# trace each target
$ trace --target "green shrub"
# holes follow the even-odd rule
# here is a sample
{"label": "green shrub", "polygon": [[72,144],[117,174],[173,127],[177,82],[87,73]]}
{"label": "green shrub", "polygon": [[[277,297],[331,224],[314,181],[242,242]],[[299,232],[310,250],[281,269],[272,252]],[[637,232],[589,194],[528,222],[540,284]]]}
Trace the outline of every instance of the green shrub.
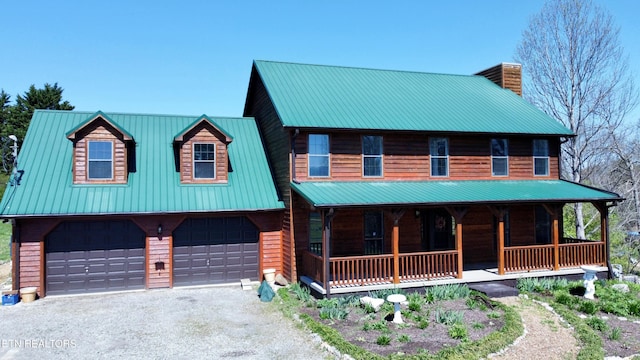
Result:
{"label": "green shrub", "polygon": [[487,316],[488,318],[493,319],[497,319],[501,317],[500,313],[495,311],[493,311],[487,314]]}
{"label": "green shrub", "polygon": [[318,308],[337,308],[338,306],[338,302],[337,298],[332,298],[330,299],[324,298],[317,301],[316,304]]}
{"label": "green shrub", "polygon": [[401,334],[403,335],[399,335],[397,338],[398,341],[404,343],[410,342],[411,340],[409,336],[405,334]]}
{"label": "green shrub", "polygon": [[437,285],[432,287],[426,288],[426,296],[430,295],[428,298],[430,302],[446,300],[451,300],[465,298],[469,296],[471,292],[470,288],[465,284],[447,284],[445,285]]}
{"label": "green shrub", "polygon": [[569,307],[571,309],[576,302],[577,298],[567,292],[561,291],[559,291],[554,294],[554,301],[558,303]]}
{"label": "green shrub", "polygon": [[383,346],[386,346],[390,344],[391,343],[391,339],[389,336],[385,335],[380,335],[376,340],[376,344]]}
{"label": "green shrub", "polygon": [[472,328],[478,330],[480,329],[484,329],[485,327],[485,325],[479,322],[475,322],[472,324]]}
{"label": "green shrub", "polygon": [[640,316],[640,300],[633,300],[635,301],[630,301],[628,304],[628,311],[630,315],[636,316]]}
{"label": "green shrub", "polygon": [[463,323],[463,312],[459,311],[451,310],[447,310],[437,309],[434,314],[436,322],[446,325],[452,325],[458,323]]}
{"label": "green shrub", "polygon": [[621,337],[621,329],[618,327],[616,327],[612,329],[608,337],[610,340],[614,340],[615,341],[620,339]]}
{"label": "green shrub", "polygon": [[420,329],[426,329],[429,325],[429,321],[425,319],[422,319],[424,320],[420,320],[417,324],[417,327]]}
{"label": "green shrub", "polygon": [[382,331],[388,330],[388,326],[386,321],[383,319],[381,320],[376,322],[372,324],[371,329],[375,330]]}
{"label": "green shrub", "polygon": [[449,328],[448,333],[451,338],[456,339],[462,340],[467,338],[468,334],[468,333],[467,329],[465,325],[461,323],[457,323],[455,324],[454,324]]}
{"label": "green shrub", "polygon": [[307,302],[311,299],[310,290],[306,287],[300,285],[300,283],[296,282],[297,283],[293,283],[290,287],[290,290],[294,293],[299,300],[303,302]]}
{"label": "green shrub", "polygon": [[334,307],[324,307],[320,309],[319,314],[320,319],[324,319],[325,320],[329,319],[334,320],[342,320],[346,318],[348,314],[348,312],[346,309]]}
{"label": "green shrub", "polygon": [[595,314],[599,309],[599,308],[598,304],[594,301],[586,300],[579,300],[578,305],[578,311],[591,315]]}
{"label": "green shrub", "polygon": [[593,329],[597,331],[604,332],[608,331],[608,326],[605,320],[602,319],[596,316],[592,316],[586,320],[585,321],[586,324]]}

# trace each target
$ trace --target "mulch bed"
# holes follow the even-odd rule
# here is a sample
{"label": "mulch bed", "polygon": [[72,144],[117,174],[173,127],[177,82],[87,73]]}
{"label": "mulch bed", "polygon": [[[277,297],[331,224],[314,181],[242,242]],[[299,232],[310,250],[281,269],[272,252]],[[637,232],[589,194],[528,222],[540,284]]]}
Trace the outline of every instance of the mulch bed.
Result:
{"label": "mulch bed", "polygon": [[[436,322],[435,314],[437,310],[446,311],[446,310],[463,312],[463,322],[466,326],[469,340],[473,341],[481,339],[493,332],[501,329],[504,324],[502,311],[498,308],[483,310],[477,309],[470,309],[466,304],[464,299],[437,302],[424,305],[419,313],[410,311],[403,307],[403,318],[405,324],[399,325],[392,322],[393,314],[380,312],[375,314],[367,314],[362,307],[358,308],[354,307],[349,308],[349,314],[345,320],[325,320],[319,318],[319,309],[309,308],[300,309],[301,311],[308,314],[316,320],[335,329],[348,341],[371,352],[385,356],[398,353],[407,354],[416,354],[426,352],[434,354],[447,347],[454,347],[460,344],[462,340],[452,338],[449,334],[450,327]],[[378,322],[381,320],[386,321],[387,330],[364,330],[365,324]],[[413,314],[422,316],[429,321],[429,325],[423,329],[419,328],[416,320]],[[382,335],[390,336],[391,342],[387,345],[379,345],[375,342]],[[488,314],[499,315],[494,319]],[[398,339],[404,339],[409,341],[402,341]]]}

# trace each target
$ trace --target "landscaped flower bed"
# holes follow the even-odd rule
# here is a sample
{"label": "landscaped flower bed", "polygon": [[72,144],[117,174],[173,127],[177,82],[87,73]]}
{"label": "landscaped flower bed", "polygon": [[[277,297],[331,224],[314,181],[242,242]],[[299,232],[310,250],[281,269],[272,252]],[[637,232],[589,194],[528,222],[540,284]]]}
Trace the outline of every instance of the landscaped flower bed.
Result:
{"label": "landscaped flower bed", "polygon": [[[532,278],[519,280],[518,289],[522,292],[533,294],[539,300],[549,303],[567,320],[575,327],[579,337],[583,344],[583,353],[587,353],[592,350],[602,354],[598,357],[613,356],[626,357],[640,353],[640,285],[627,283],[629,292],[623,292],[613,286],[621,282],[600,280],[595,283],[596,289],[595,300],[583,299],[584,289],[582,281],[574,281],[570,282],[564,279],[540,279]],[[590,358],[599,358],[591,354]]]}
{"label": "landscaped flower bed", "polygon": [[403,324],[393,323],[393,304],[385,301],[377,313],[372,305],[361,305],[360,297],[350,296],[316,300],[311,297],[307,289],[295,284],[288,291],[282,289],[279,293],[288,303],[293,311],[300,314],[303,319],[312,330],[320,334],[327,342],[356,358],[371,358],[377,356],[385,356],[412,355],[419,358],[477,358],[499,350],[511,343],[522,334],[522,326],[519,316],[511,309],[489,300],[483,295],[472,291],[465,285],[445,285],[426,288],[422,292],[406,293],[400,289],[370,292],[369,297],[384,299],[391,294],[401,293],[406,295],[407,301],[402,307]]}

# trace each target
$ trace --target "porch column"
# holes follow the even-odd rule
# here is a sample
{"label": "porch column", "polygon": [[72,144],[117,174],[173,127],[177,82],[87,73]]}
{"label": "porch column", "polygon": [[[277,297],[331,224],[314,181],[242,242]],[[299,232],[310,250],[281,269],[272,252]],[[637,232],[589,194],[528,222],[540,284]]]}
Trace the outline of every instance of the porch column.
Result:
{"label": "porch column", "polygon": [[331,226],[334,215],[334,209],[332,208],[327,211],[324,211],[323,221],[322,240],[322,247],[323,269],[323,285],[326,293],[327,299],[330,295],[330,250],[331,230]]}
{"label": "porch column", "polygon": [[609,278],[613,278],[613,271],[611,267],[609,259],[610,259],[609,229],[608,222],[608,210],[609,206],[605,203],[593,203],[600,213],[600,222],[601,234],[600,239],[605,245],[605,266],[607,266]]}
{"label": "porch column", "polygon": [[504,219],[506,211],[506,207],[500,206],[494,207],[490,206],[489,208],[494,215],[498,221],[498,265],[498,275],[505,275],[505,248],[504,244],[505,242]]}
{"label": "porch column", "polygon": [[554,205],[548,205],[543,205],[547,212],[551,215],[552,221],[552,233],[553,257],[554,258],[553,267],[554,271],[558,271],[560,269],[559,248],[559,214],[561,213],[560,208]]}
{"label": "porch column", "polygon": [[405,210],[403,209],[392,211],[394,226],[393,224],[392,240],[393,264],[393,284],[399,284],[400,282],[399,271],[400,273],[399,254],[399,226],[398,224],[400,219],[404,214]]}
{"label": "porch column", "polygon": [[461,207],[451,208],[447,207],[446,209],[449,213],[455,220],[456,224],[456,233],[455,237],[457,254],[457,278],[460,279],[463,277],[463,260],[462,237],[463,226],[462,221],[463,217],[467,214],[467,208]]}

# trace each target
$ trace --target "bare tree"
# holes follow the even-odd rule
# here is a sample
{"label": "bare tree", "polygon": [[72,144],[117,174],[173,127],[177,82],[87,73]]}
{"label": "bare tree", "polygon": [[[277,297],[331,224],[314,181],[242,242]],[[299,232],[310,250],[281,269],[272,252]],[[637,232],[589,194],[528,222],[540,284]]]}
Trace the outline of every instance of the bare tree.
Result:
{"label": "bare tree", "polygon": [[[525,98],[573,131],[576,136],[568,138],[562,147],[563,163],[563,176],[575,182],[582,182],[589,177],[588,169],[596,169],[597,156],[607,147],[610,132],[615,130],[635,105],[634,86],[623,49],[619,42],[619,30],[614,24],[612,18],[606,11],[587,0],[549,0],[540,12],[531,18],[528,28],[524,31],[522,40],[517,49],[517,60],[524,65],[525,85]],[[574,205],[576,238],[585,238],[585,227],[581,202]],[[615,116],[610,112],[615,109]]]}

